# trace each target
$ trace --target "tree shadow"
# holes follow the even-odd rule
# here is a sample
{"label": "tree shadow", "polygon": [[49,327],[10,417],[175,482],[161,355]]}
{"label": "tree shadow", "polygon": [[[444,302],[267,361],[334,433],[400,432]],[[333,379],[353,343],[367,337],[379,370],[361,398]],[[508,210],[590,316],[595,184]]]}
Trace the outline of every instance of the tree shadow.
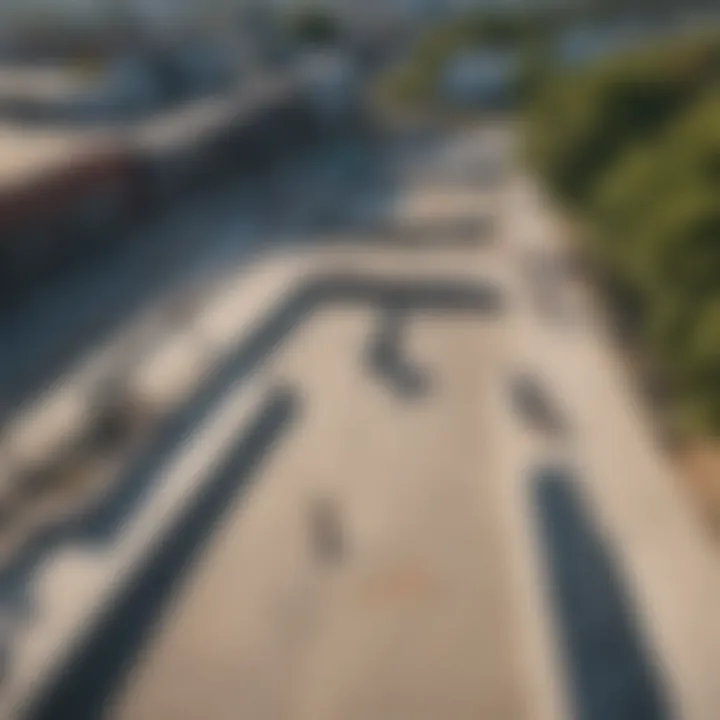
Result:
{"label": "tree shadow", "polygon": [[169,454],[185,440],[215,409],[231,385],[245,380],[291,331],[294,325],[310,308],[311,296],[305,287],[288,294],[257,331],[235,349],[201,388],[174,413],[163,421],[155,431],[145,450],[117,477],[108,490],[96,503],[44,525],[12,558],[10,562],[0,568],[0,602],[20,617],[27,616],[30,604],[27,593],[34,570],[60,545],[73,544],[106,545],[113,542],[154,486],[154,479],[159,473]]}
{"label": "tree shadow", "polygon": [[333,222],[325,225],[319,234],[321,243],[323,239],[335,243],[400,250],[476,250],[491,245],[494,235],[495,225],[491,216],[469,215],[449,218],[433,218],[424,220],[399,222],[375,217],[357,220],[351,227],[343,217],[336,217]]}
{"label": "tree shadow", "polygon": [[390,307],[381,310],[378,329],[368,345],[367,366],[370,373],[382,381],[384,385],[402,399],[411,399],[421,397],[429,391],[429,378],[427,373],[412,364],[404,353],[405,343],[404,338],[407,321],[407,314],[395,308]]}
{"label": "tree shadow", "polygon": [[569,471],[561,467],[540,468],[533,477],[532,496],[550,577],[550,587],[557,625],[574,701],[576,717],[580,720],[662,720],[673,717],[656,664],[646,644],[614,551],[597,526]]}
{"label": "tree shadow", "polygon": [[265,456],[287,431],[298,410],[296,396],[286,391],[279,391],[269,397],[249,428],[220,466],[205,482],[200,494],[189,509],[182,513],[160,545],[138,567],[125,588],[106,611],[94,628],[75,651],[64,669],[24,713],[26,720],[69,718],[75,720],[92,720],[102,717],[109,700],[118,689],[142,646],[161,616],[164,607],[187,573],[201,555],[221,521],[231,508],[239,492],[250,480]]}
{"label": "tree shadow", "polygon": [[152,478],[157,475],[167,456],[212,412],[231,384],[246,380],[283,343],[291,337],[295,329],[321,307],[362,305],[383,311],[392,307],[395,314],[409,311],[458,312],[498,312],[500,304],[500,294],[496,288],[480,283],[439,280],[415,281],[398,278],[383,279],[370,276],[337,274],[311,277],[286,293],[258,327],[227,357],[207,382],[172,415],[160,424],[147,448],[119,477],[97,503],[43,526],[0,570],[0,603],[19,612],[28,605],[25,593],[29,577],[45,557],[58,545],[70,543],[106,544],[113,541],[153,486]]}
{"label": "tree shadow", "polygon": [[566,437],[570,434],[570,423],[557,404],[549,395],[546,387],[544,387],[539,376],[528,372],[515,374],[510,380],[510,393],[513,406],[523,422],[531,428],[539,431],[548,436],[557,438]]}
{"label": "tree shadow", "polygon": [[[376,357],[375,372],[380,372],[394,391],[405,397],[417,397],[425,388],[424,377],[400,355],[401,325],[408,312],[429,312],[443,316],[456,313],[493,314],[501,310],[502,298],[498,289],[488,283],[439,278],[421,280],[368,276],[360,274],[332,274],[310,277],[286,294],[258,327],[230,356],[200,390],[158,428],[150,445],[119,477],[99,501],[75,513],[43,526],[0,572],[0,601],[15,619],[15,633],[22,623],[31,622],[37,610],[31,593],[36,569],[61,546],[70,544],[103,547],[115,542],[153,488],[161,468],[169,456],[213,411],[231,385],[247,379],[316,311],[330,307],[355,307],[359,305],[384,314],[386,337]],[[79,697],[81,687],[90,694],[87,702],[97,703],[97,691],[91,688],[101,680],[81,681],[69,679],[75,671],[69,670],[55,690],[48,691],[53,700],[38,699],[42,712],[28,717],[98,717],[92,714],[52,715],[65,693],[70,691],[73,705],[86,702]],[[6,647],[11,661],[12,632]],[[110,653],[112,642],[106,648],[92,651]],[[88,660],[72,661],[85,667]],[[154,584],[154,571],[146,580]],[[64,689],[68,684],[76,689],[71,691]],[[95,661],[86,666],[93,669]]]}
{"label": "tree shadow", "polygon": [[[349,273],[312,276],[288,290],[258,327],[180,409],[154,429],[148,446],[116,479],[99,500],[77,512],[42,527],[7,566],[0,567],[0,604],[10,609],[20,623],[31,621],[38,609],[33,605],[32,588],[36,569],[60,547],[70,544],[103,547],[115,542],[154,487],[155,478],[171,453],[211,414],[231,383],[245,381],[316,310],[327,307],[368,307],[382,317],[380,332],[371,339],[369,371],[375,381],[379,376],[391,390],[404,398],[419,398],[429,389],[428,372],[415,367],[403,353],[403,326],[408,313],[434,313],[443,316],[459,313],[492,314],[502,310],[502,294],[491,284],[440,277],[423,280]],[[360,232],[360,243],[409,250],[448,248],[463,250],[476,248],[491,236],[492,224],[489,218],[464,218],[426,223],[422,226],[398,225],[388,222],[398,179],[385,172],[383,164],[366,163],[355,180],[359,187],[372,187],[384,200],[367,218],[366,232]],[[99,712],[98,698],[117,681],[109,676],[120,674],[142,643],[140,638],[129,641],[122,658],[102,660],[103,653],[110,655],[121,624],[109,616],[102,622],[115,629],[96,628],[92,635],[109,639],[89,641],[89,649],[76,656],[61,680],[52,677],[50,689],[36,700],[32,717],[98,717],[91,712]],[[176,289],[193,268],[152,266],[134,296],[118,301],[110,313],[99,313],[90,326],[81,328],[58,357],[45,358],[50,366],[66,365],[83,349],[106,337],[143,304],[157,297],[158,292]],[[162,563],[169,563],[168,574],[179,573],[180,561],[162,555],[155,569],[138,580],[137,598],[158,593],[148,614],[157,616],[170,591],[161,590],[154,574],[163,575]],[[48,380],[42,369],[31,371],[10,395],[19,402],[29,391]],[[351,218],[341,209],[332,227],[356,229]],[[100,273],[87,294],[91,301],[106,277]],[[194,542],[200,545],[213,528],[209,520],[204,531],[197,531]],[[139,635],[146,633],[152,622],[139,619],[146,610],[138,610]],[[116,272],[113,259],[101,261],[109,276]],[[21,339],[30,332],[20,320],[15,327]],[[277,240],[268,234],[265,252],[277,247]],[[232,257],[232,262],[243,262],[248,254],[243,250]],[[232,489],[218,479],[228,497],[242,485]],[[324,242],[323,232],[315,233],[312,244]],[[132,610],[124,610],[127,623],[134,617]],[[194,527],[199,522],[185,517],[185,522]],[[186,532],[178,524],[176,538]],[[131,271],[135,261],[130,257],[127,270]],[[98,665],[98,677],[92,675],[94,665]],[[143,248],[131,251],[141,256]],[[208,479],[209,488],[216,481]]]}
{"label": "tree shadow", "polygon": [[[72,262],[54,262],[52,269],[32,282],[23,279],[22,287],[11,286],[2,276],[5,269],[0,266],[0,345],[8,350],[0,358],[0,428],[17,409],[47,388],[55,379],[93,347],[99,346],[148,306],[162,299],[169,292],[178,290],[197,273],[197,257],[208,251],[204,236],[178,242],[178,232],[173,222],[180,212],[189,218],[202,218],[212,212],[218,195],[225,200],[239,196],[254,201],[253,188],[279,182],[291,161],[302,162],[313,152],[322,152],[323,144],[316,131],[294,113],[280,107],[275,114],[244,127],[232,125],[218,133],[205,153],[210,166],[207,172],[197,167],[198,182],[184,188],[171,204],[164,204],[155,217],[141,218],[118,234],[109,226],[94,251],[83,246],[75,253]],[[261,243],[257,242],[247,245],[234,245],[233,263],[244,262]],[[57,246],[71,242],[57,233]],[[145,173],[153,173],[151,160]],[[137,182],[150,182],[143,174]],[[249,211],[250,221],[258,219]]]}
{"label": "tree shadow", "polygon": [[[228,251],[207,273],[217,275],[231,271],[258,253],[272,253],[287,247],[282,208],[303,188],[303,178],[294,177],[293,162],[306,174],[312,165],[337,164],[339,178],[348,179],[348,203],[321,210],[330,216],[313,218],[307,233],[293,232],[292,244],[303,246],[341,243],[400,250],[471,250],[487,244],[493,236],[493,218],[468,216],[402,224],[392,219],[394,203],[402,180],[389,166],[389,153],[397,139],[380,134],[376,137],[365,128],[329,139],[318,138],[308,125],[279,114],[276,124],[263,134],[274,148],[254,163],[248,145],[249,134],[240,136],[233,128],[227,138],[220,134],[210,155],[214,164],[224,169],[182,197],[163,216],[107,245],[100,254],[87,254],[73,266],[40,283],[29,299],[0,309],[0,343],[9,350],[0,357],[0,428],[17,410],[37,396],[92,348],[101,344],[134,319],[148,305],[162,300],[170,293],[182,293],[185,286],[197,278],[199,257],[207,253],[206,230],[200,229],[195,237],[180,242],[171,220],[180,207],[192,217],[212,213],[219,185],[223,185],[221,197],[247,203],[253,239],[226,243]],[[350,207],[362,191],[372,191],[374,203],[360,218],[354,217]],[[275,157],[272,162],[261,162],[266,155],[277,154],[280,147],[292,162]],[[339,152],[350,147],[354,152]]]}

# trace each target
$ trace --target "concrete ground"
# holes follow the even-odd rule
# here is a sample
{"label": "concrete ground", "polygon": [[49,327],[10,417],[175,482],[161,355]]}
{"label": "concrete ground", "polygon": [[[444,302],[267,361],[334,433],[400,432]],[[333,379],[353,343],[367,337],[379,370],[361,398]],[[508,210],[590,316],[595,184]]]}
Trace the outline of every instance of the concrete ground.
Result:
{"label": "concrete ground", "polygon": [[[504,530],[498,520],[488,391],[500,371],[497,345],[501,316],[495,307],[468,313],[410,308],[389,321],[386,307],[350,305],[317,309],[265,370],[299,392],[301,411],[287,438],[270,454],[246,494],[230,506],[158,630],[157,634],[110,715],[119,718],[209,717],[298,718],[349,718],[522,717],[523,711],[522,679],[518,675],[514,616],[506,567]],[[394,251],[391,245],[320,252],[316,265],[326,273],[354,272],[385,279],[436,277],[490,283],[482,258],[490,253],[482,237],[471,251],[448,251],[439,236],[436,247]],[[476,195],[425,189],[425,201],[409,194],[398,201],[394,221],[419,223],[485,213]],[[383,360],[382,344],[391,344]]]}
{"label": "concrete ground", "polygon": [[[0,709],[32,696],[27,718],[113,718],[117,720],[224,718],[308,720],[514,718],[716,718],[720,703],[714,671],[720,660],[720,623],[713,618],[720,587],[719,559],[677,489],[608,340],[593,300],[581,282],[556,270],[563,255],[545,205],[533,186],[513,172],[503,132],[484,129],[444,140],[431,156],[398,147],[386,160],[393,193],[377,179],[318,199],[342,210],[331,225],[294,224],[307,242],[277,246],[267,278],[285,282],[276,315],[265,302],[259,317],[271,316],[246,387],[236,379],[165,465],[156,488],[120,536],[102,546],[65,548],[36,583],[36,623],[17,639],[15,680],[0,690]],[[255,307],[235,299],[219,314],[245,328]],[[483,221],[463,240],[451,223],[472,217]],[[370,229],[359,221],[381,207],[383,224]],[[497,165],[508,172],[488,181],[476,172]],[[53,650],[57,663],[38,662]]]}
{"label": "concrete ground", "polygon": [[[273,365],[274,373],[301,389],[301,416],[289,437],[269,458],[246,496],[230,508],[186,588],[162,624],[157,641],[139,667],[115,716],[126,718],[216,717],[295,718],[354,718],[519,717],[522,699],[515,664],[514,618],[509,600],[503,532],[496,518],[487,393],[497,369],[494,318],[420,318],[407,320],[402,352],[425,386],[415,397],[403,397],[390,378],[374,373],[366,358],[378,321],[373,311],[323,311],[304,327]],[[329,519],[316,518],[317,503],[329,502]]]}

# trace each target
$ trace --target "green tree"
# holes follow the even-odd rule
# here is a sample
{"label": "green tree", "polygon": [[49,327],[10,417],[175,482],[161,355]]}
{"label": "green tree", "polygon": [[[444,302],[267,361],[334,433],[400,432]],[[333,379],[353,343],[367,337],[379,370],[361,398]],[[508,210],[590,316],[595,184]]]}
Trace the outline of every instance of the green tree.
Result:
{"label": "green tree", "polygon": [[298,9],[290,14],[287,18],[286,23],[287,30],[292,37],[299,41],[310,45],[321,46],[331,45],[338,41],[340,34],[339,24],[336,17],[330,12],[322,8],[310,6]]}

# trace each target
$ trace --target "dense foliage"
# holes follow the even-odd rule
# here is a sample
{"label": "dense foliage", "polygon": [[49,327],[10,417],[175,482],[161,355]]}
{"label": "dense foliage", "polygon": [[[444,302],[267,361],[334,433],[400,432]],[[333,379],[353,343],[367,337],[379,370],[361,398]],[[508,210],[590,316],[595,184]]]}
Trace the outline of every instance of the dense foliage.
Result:
{"label": "dense foliage", "polygon": [[700,42],[694,39],[675,43],[669,48],[653,48],[607,61],[594,68],[567,75],[552,83],[535,105],[531,119],[530,149],[534,160],[556,189],[565,196],[582,203],[593,193],[593,185],[623,152],[640,140],[647,141],[671,123],[717,78],[720,65],[720,45],[710,41]]}
{"label": "dense foliage", "polygon": [[532,13],[494,12],[482,11],[469,13],[444,24],[432,28],[422,35],[405,61],[382,79],[381,93],[388,102],[410,109],[442,109],[442,99],[439,92],[447,63],[455,56],[465,51],[483,50],[508,50],[517,52],[522,60],[522,69],[517,80],[517,96],[525,97],[535,84],[540,68],[544,66],[547,39],[551,28],[556,27],[556,18],[549,11]]}
{"label": "dense foliage", "polygon": [[340,30],[338,22],[335,16],[321,7],[305,6],[296,9],[290,12],[285,20],[286,29],[290,36],[300,42],[314,46],[324,46],[331,45],[338,41]]}
{"label": "dense foliage", "polygon": [[529,157],[555,193],[590,221],[593,252],[608,273],[632,301],[643,342],[659,360],[678,398],[683,418],[697,428],[720,432],[720,40],[708,37],[673,42],[613,59],[597,67],[558,79],[543,92],[528,115],[527,146]]}

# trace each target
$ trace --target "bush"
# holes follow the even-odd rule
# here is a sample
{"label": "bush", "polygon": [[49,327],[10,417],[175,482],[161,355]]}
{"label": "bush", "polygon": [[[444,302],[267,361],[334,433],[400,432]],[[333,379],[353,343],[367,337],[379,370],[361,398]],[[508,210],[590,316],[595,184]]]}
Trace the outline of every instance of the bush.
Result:
{"label": "bush", "polygon": [[287,30],[292,37],[301,42],[316,46],[324,46],[333,44],[338,40],[340,33],[339,25],[334,15],[322,8],[306,7],[294,11],[286,19]]}
{"label": "bush", "polygon": [[713,86],[720,77],[720,44],[711,39],[701,43],[676,43],[613,60],[597,68],[560,79],[544,92],[528,115],[527,153],[558,195],[583,213],[592,227],[591,250],[620,288],[631,297],[640,318],[641,341],[654,351],[680,400],[679,405],[695,427],[720,431],[720,94]]}
{"label": "bush", "polygon": [[720,78],[720,41],[715,38],[678,41],[609,60],[590,70],[572,73],[556,79],[529,111],[528,155],[559,195],[581,207],[592,197],[596,184],[621,155],[640,142],[648,142],[666,130],[705,89]]}
{"label": "bush", "polygon": [[453,21],[432,29],[420,38],[410,55],[400,66],[381,79],[380,93],[386,102],[412,109],[425,109],[441,105],[438,92],[444,71],[452,57],[467,50],[487,49],[516,51],[523,58],[521,76],[518,80],[518,91],[522,98],[534,91],[545,68],[547,49],[547,40],[556,21],[552,14],[538,11],[534,13],[494,12],[481,12],[469,13]]}
{"label": "bush", "polygon": [[712,94],[694,104],[683,119],[671,127],[661,138],[635,147],[620,158],[598,183],[591,203],[593,219],[604,256],[615,268],[649,291],[653,285],[661,287],[691,287],[696,291],[713,289],[720,270],[720,247],[716,248],[720,227],[720,97]]}

